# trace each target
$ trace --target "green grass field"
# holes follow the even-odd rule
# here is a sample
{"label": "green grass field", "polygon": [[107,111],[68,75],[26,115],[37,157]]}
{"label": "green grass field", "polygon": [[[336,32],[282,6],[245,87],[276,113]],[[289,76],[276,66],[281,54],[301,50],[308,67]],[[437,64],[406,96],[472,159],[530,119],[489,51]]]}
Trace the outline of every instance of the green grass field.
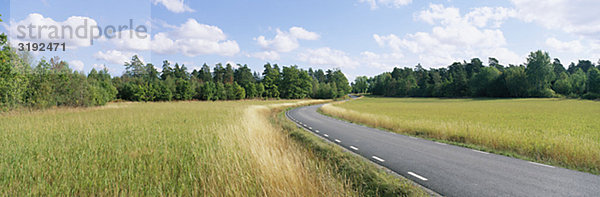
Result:
{"label": "green grass field", "polygon": [[326,105],[321,109],[324,113],[357,122],[401,133],[452,142],[485,150],[514,156],[598,174],[600,170],[600,102],[585,100],[555,99],[448,99],[426,98],[380,98],[367,97],[360,99],[333,105]]}
{"label": "green grass field", "polygon": [[294,195],[301,196],[357,196],[356,191],[342,178],[308,152],[304,151],[283,132],[269,121],[270,109],[292,101],[239,101],[235,102],[185,102],[163,103],[114,103],[103,107],[80,109],[55,109],[33,112],[12,112],[0,115],[0,196],[47,195],[105,196],[128,195],[162,195],[259,196],[265,195],[272,196]]}

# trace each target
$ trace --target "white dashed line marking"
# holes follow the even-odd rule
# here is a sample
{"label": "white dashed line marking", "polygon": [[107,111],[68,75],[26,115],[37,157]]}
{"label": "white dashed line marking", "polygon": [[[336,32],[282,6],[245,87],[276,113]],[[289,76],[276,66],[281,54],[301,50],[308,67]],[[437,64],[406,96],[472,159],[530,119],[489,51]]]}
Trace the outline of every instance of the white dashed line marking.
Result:
{"label": "white dashed line marking", "polygon": [[436,144],[443,145],[447,145],[447,144],[439,142],[435,142]]}
{"label": "white dashed line marking", "polygon": [[325,137],[329,137],[329,135],[328,134],[324,134]]}
{"label": "white dashed line marking", "polygon": [[303,126],[307,127],[306,123],[305,125],[304,123]]}
{"label": "white dashed line marking", "polygon": [[408,174],[413,176],[424,181],[427,181],[428,179],[417,174],[412,172],[408,172]]}
{"label": "white dashed line marking", "polygon": [[312,127],[308,127],[308,129],[312,130]]}
{"label": "white dashed line marking", "polygon": [[544,164],[533,162],[529,161],[531,162],[527,162],[535,165],[537,165],[551,168],[555,168],[556,167]]}
{"label": "white dashed line marking", "polygon": [[340,143],[342,142],[338,139],[335,139],[335,142]]}
{"label": "white dashed line marking", "polygon": [[376,156],[372,156],[372,158],[381,162],[382,162],[386,161]]}
{"label": "white dashed line marking", "polygon": [[350,148],[356,151],[358,151],[358,148],[353,146],[350,146]]}
{"label": "white dashed line marking", "polygon": [[490,154],[490,153],[477,150],[472,150],[472,151],[484,154]]}
{"label": "white dashed line marking", "polygon": [[319,130],[315,130],[316,134],[317,133],[321,132]]}

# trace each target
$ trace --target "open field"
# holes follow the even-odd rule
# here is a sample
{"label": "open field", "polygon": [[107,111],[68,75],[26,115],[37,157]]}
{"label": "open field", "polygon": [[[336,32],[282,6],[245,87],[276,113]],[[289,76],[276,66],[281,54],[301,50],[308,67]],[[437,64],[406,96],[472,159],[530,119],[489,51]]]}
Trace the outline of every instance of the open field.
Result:
{"label": "open field", "polygon": [[254,196],[258,195],[279,196],[289,195],[300,196],[356,196],[356,192],[347,182],[309,152],[305,151],[276,126],[269,122],[270,109],[292,101],[240,101],[236,102],[185,102],[163,103],[114,103],[104,107],[81,109],[53,109],[35,112],[16,112],[0,115],[0,196],[33,195],[76,195],[80,196],[99,195],[195,195],[224,196]]}
{"label": "open field", "polygon": [[500,153],[598,174],[600,170],[600,119],[600,103],[596,101],[553,99],[446,99],[424,98],[375,98],[368,97],[360,99],[333,105],[326,105],[320,109],[327,114],[376,127],[384,128],[396,132],[453,142],[493,152]]}

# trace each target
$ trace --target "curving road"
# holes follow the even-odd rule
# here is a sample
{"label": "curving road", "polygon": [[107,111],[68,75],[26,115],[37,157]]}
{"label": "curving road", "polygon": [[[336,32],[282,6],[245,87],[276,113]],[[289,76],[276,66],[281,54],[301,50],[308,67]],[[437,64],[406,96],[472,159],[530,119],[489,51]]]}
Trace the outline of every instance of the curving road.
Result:
{"label": "curving road", "polygon": [[543,197],[552,196],[600,196],[600,176],[552,166],[536,163],[470,149],[412,137],[350,123],[319,114],[316,110],[322,105],[315,105],[293,109],[287,112],[288,118],[311,132],[383,166],[432,190],[444,196],[539,196]]}

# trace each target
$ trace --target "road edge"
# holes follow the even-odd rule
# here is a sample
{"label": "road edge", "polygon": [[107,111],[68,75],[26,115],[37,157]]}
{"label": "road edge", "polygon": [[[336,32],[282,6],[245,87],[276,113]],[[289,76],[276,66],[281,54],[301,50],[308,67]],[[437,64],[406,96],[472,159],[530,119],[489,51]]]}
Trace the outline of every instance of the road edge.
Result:
{"label": "road edge", "polygon": [[[399,178],[407,180],[413,185],[418,187],[427,193],[430,196],[439,197],[443,196],[438,193],[403,176],[386,167],[374,162],[373,161],[358,154],[328,139],[316,134],[307,128],[302,125],[299,124],[291,119],[288,112],[291,110],[301,107],[307,107],[305,106],[297,106],[299,107],[294,107],[286,109],[284,112],[287,119],[289,121],[293,123],[299,128],[300,128],[309,133],[329,143],[341,148],[345,152],[351,153],[353,155],[357,156],[363,160],[373,165],[377,168],[382,170],[388,174],[392,175]],[[322,104],[315,104],[318,105],[324,105]],[[310,106],[312,105],[308,105],[306,106]]]}

